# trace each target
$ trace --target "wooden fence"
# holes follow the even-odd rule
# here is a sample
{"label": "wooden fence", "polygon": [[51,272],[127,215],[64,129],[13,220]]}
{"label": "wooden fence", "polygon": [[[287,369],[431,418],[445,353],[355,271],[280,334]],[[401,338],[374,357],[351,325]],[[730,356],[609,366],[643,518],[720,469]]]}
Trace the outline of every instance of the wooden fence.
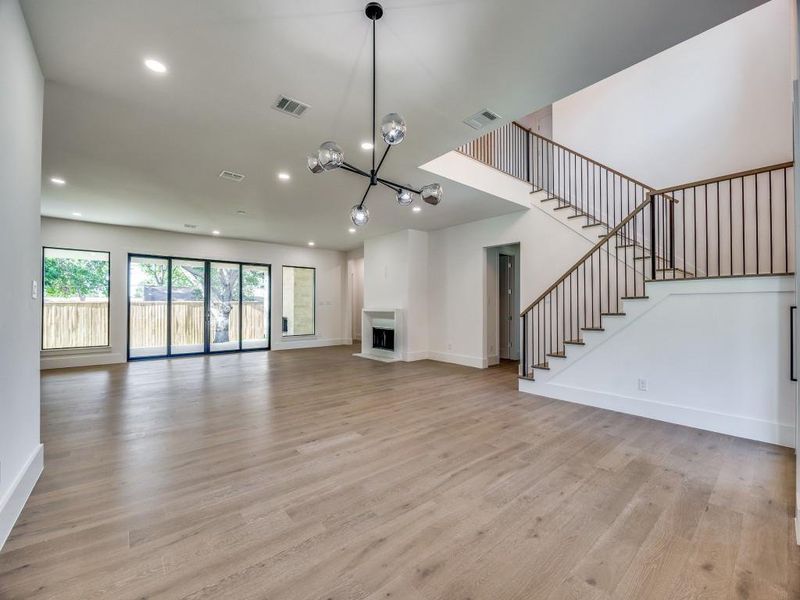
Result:
{"label": "wooden fence", "polygon": [[[45,302],[43,316],[43,348],[63,348],[89,346],[102,346],[108,344],[108,302],[87,301],[83,302]],[[130,305],[130,348],[143,348],[164,346],[166,340],[167,316],[167,303],[163,301],[142,302],[133,300]],[[191,301],[177,301],[172,303],[172,346],[203,344],[204,314],[203,302]],[[266,317],[263,302],[244,302],[243,336],[246,341],[264,339],[266,330]],[[229,341],[239,341],[239,310],[236,306],[230,314]],[[212,340],[215,326],[212,313]]]}
{"label": "wooden fence", "polygon": [[44,305],[42,327],[44,349],[102,346],[108,345],[108,301],[67,302],[54,302],[46,301]]}

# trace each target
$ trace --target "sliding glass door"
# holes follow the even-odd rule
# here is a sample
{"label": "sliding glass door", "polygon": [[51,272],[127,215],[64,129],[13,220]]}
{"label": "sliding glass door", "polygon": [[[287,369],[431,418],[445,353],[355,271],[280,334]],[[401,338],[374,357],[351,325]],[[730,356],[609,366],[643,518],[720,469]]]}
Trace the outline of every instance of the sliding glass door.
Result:
{"label": "sliding glass door", "polygon": [[129,329],[128,341],[130,358],[165,356],[168,350],[168,296],[169,260],[155,257],[131,256],[129,260],[129,311],[128,315]]}
{"label": "sliding glass door", "polygon": [[241,264],[213,262],[210,265],[210,352],[240,350],[239,340],[240,314],[240,284]]}
{"label": "sliding glass door", "polygon": [[205,291],[206,285],[205,262],[181,259],[172,259],[170,287],[170,350],[172,355],[199,353],[205,351]]}
{"label": "sliding glass door", "polygon": [[130,359],[249,350],[270,349],[270,265],[249,264],[184,258],[129,255],[128,354]]}
{"label": "sliding glass door", "polygon": [[270,270],[269,266],[253,265],[242,265],[242,349],[261,349],[269,347],[270,337]]}

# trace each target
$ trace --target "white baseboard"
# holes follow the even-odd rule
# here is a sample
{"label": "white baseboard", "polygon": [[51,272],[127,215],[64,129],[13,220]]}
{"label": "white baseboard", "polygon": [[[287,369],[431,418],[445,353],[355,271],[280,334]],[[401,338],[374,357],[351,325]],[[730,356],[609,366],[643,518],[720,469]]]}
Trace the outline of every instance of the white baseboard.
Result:
{"label": "white baseboard", "polygon": [[344,338],[327,338],[323,339],[312,337],[308,338],[287,340],[287,339],[273,340],[273,345],[272,350],[275,351],[305,348],[309,348],[324,347],[342,345],[351,345],[353,340]]}
{"label": "white baseboard", "polygon": [[50,355],[43,354],[40,360],[40,369],[45,370],[62,368],[91,366],[121,363],[126,362],[126,356],[121,353],[109,352],[85,353],[81,353],[58,355],[60,354]]}
{"label": "white baseboard", "polygon": [[520,391],[560,400],[591,406],[720,433],[794,448],[794,427],[790,425],[700,409],[657,401],[619,395],[556,384],[538,382],[520,379],[519,384]]}
{"label": "white baseboard", "polygon": [[7,493],[0,500],[0,551],[4,545],[9,535],[43,470],[43,445],[39,444],[29,458],[26,464],[16,477]]}
{"label": "white baseboard", "polygon": [[412,362],[421,360],[425,360],[430,358],[430,353],[427,351],[417,351],[413,352],[407,352],[405,358],[406,362]]}
{"label": "white baseboard", "polygon": [[428,354],[428,358],[432,360],[476,368],[487,368],[487,360],[481,357],[440,352],[430,351]]}

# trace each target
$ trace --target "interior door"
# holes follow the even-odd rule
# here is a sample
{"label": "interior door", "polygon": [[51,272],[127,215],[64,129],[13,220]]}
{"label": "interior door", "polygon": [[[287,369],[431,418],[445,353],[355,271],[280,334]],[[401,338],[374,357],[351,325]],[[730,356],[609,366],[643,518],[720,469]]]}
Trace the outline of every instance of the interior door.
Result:
{"label": "interior door", "polygon": [[498,351],[500,359],[509,359],[513,356],[514,324],[513,318],[514,278],[514,256],[499,254],[499,303],[499,346]]}

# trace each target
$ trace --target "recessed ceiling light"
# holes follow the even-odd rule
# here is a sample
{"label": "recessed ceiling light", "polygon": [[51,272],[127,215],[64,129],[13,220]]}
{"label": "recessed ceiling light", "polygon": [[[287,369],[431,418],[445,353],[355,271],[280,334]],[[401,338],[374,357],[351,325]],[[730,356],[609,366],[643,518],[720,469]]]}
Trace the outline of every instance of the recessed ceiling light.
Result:
{"label": "recessed ceiling light", "polygon": [[78,212],[72,212],[72,216],[79,217],[83,216],[82,215],[82,213]]}
{"label": "recessed ceiling light", "polygon": [[351,235],[352,234],[356,233],[356,229],[354,228],[349,228],[348,231]]}
{"label": "recessed ceiling light", "polygon": [[62,186],[66,184],[66,182],[63,178],[55,176],[50,178],[50,181],[54,184]]}
{"label": "recessed ceiling light", "polygon": [[155,59],[151,58],[144,59],[145,66],[152,71],[159,74],[163,74],[167,72],[167,68],[165,64]]}
{"label": "recessed ceiling light", "polygon": [[285,181],[290,179],[290,174],[285,172],[279,172],[278,174],[278,178]]}
{"label": "recessed ceiling light", "polygon": [[315,242],[313,241],[309,241],[308,244],[310,246],[315,246]]}
{"label": "recessed ceiling light", "polygon": [[211,233],[216,236],[220,235],[220,231],[218,230],[213,230]]}
{"label": "recessed ceiling light", "polygon": [[422,211],[421,207],[417,206],[414,206],[412,210],[417,213]]}
{"label": "recessed ceiling light", "polygon": [[240,215],[246,215],[247,213],[246,211],[242,210],[237,210],[237,214]]}
{"label": "recessed ceiling light", "polygon": [[362,142],[361,144],[361,148],[366,151],[372,150],[374,146],[371,142]]}

